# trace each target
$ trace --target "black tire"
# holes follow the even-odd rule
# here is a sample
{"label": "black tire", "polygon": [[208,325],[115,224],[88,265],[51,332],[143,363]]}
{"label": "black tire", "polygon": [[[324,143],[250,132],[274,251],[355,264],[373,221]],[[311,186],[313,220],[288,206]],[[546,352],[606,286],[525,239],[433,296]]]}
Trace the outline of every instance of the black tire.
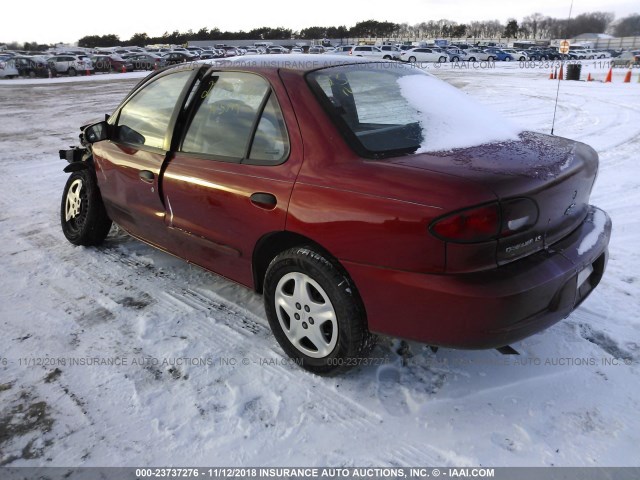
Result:
{"label": "black tire", "polygon": [[471,57],[467,60],[470,62],[475,62],[476,60],[476,58],[475,57]]}
{"label": "black tire", "polygon": [[69,68],[67,73],[68,73],[69,76],[76,76],[77,74],[77,72],[75,68],[71,67],[72,68]]}
{"label": "black tire", "polygon": [[510,56],[506,56],[504,60],[505,61],[510,62],[512,60]]}
{"label": "black tire", "polygon": [[409,62],[410,63],[415,63],[417,59],[416,58],[415,56],[411,56],[411,58],[410,56],[408,60]]}
{"label": "black tire", "polygon": [[386,60],[391,60],[391,57],[388,55],[386,55],[382,58]]}
{"label": "black tire", "polygon": [[36,78],[36,72],[32,70],[30,70],[28,74],[29,78]]}
{"label": "black tire", "polygon": [[442,57],[439,57],[438,63],[446,63],[446,57],[444,56],[440,56]]}
{"label": "black tire", "polygon": [[[266,272],[264,283],[264,299],[266,312],[272,332],[283,350],[303,368],[317,374],[331,374],[358,364],[357,360],[366,357],[375,344],[375,337],[368,332],[365,313],[355,287],[338,266],[310,247],[295,247],[281,253],[272,260]],[[310,316],[321,309],[333,311],[326,317],[324,323]],[[290,304],[276,303],[276,291],[281,299],[286,297],[282,295],[292,288]],[[313,338],[317,339],[319,334],[325,343],[316,347]],[[299,338],[296,346],[288,336],[296,336],[296,331]],[[296,299],[295,292],[306,293]],[[289,316],[287,309],[295,313]]]}
{"label": "black tire", "polygon": [[451,62],[459,62],[460,58],[458,56],[454,56],[453,58],[452,56]]}
{"label": "black tire", "polygon": [[492,62],[490,61],[495,61],[495,57],[493,56],[489,56],[487,61]]}
{"label": "black tire", "polygon": [[75,245],[93,246],[102,243],[110,230],[112,222],[107,215],[94,175],[88,170],[80,170],[71,174],[65,186],[62,197],[60,214],[62,231],[69,242]]}

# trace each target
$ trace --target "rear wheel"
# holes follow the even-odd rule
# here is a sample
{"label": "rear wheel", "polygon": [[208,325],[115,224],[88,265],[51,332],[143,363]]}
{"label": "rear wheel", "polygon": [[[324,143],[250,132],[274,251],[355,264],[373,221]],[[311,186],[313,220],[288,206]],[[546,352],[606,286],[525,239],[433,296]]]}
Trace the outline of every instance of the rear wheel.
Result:
{"label": "rear wheel", "polygon": [[495,57],[493,56],[489,56],[487,60],[490,61],[495,61]]}
{"label": "rear wheel", "polygon": [[75,68],[71,67],[68,70],[68,75],[71,76],[76,76],[77,74],[77,72]]}
{"label": "rear wheel", "polygon": [[81,170],[71,174],[64,188],[61,205],[61,224],[63,232],[68,241],[75,245],[83,245],[87,246],[100,244],[106,238],[112,223],[107,214],[94,178],[89,170]]}
{"label": "rear wheel", "polygon": [[468,60],[468,61],[473,62],[477,61],[476,60],[476,58],[474,57],[470,57]]}
{"label": "rear wheel", "polygon": [[273,259],[265,275],[264,288],[265,309],[273,334],[285,352],[305,369],[318,374],[327,374],[357,364],[356,359],[366,357],[375,342],[375,338],[368,332],[365,315],[353,286],[350,281],[331,261],[309,247],[296,247],[283,252]]}
{"label": "rear wheel", "polygon": [[442,56],[440,58],[439,56],[438,63],[445,63],[446,61],[446,57]]}
{"label": "rear wheel", "polygon": [[410,56],[412,57],[409,57],[408,61],[411,63],[415,63],[416,61],[416,57],[414,56]]}

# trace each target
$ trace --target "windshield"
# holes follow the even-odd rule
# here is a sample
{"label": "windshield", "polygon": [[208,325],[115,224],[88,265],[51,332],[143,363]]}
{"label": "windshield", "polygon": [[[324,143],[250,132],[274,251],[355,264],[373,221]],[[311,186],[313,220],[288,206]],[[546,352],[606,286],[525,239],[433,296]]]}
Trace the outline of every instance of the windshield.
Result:
{"label": "windshield", "polygon": [[362,155],[375,157],[448,150],[507,140],[517,140],[520,130],[493,112],[478,104],[458,89],[417,68],[391,63],[368,63],[327,68],[310,73],[308,77],[310,84],[351,145]]}

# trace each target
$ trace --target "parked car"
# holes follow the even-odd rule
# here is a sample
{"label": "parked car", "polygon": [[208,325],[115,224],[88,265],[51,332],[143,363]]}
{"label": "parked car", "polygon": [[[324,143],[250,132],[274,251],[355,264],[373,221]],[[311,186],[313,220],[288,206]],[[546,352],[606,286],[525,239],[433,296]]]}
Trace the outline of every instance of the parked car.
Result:
{"label": "parked car", "polygon": [[526,52],[519,50],[506,48],[501,50],[508,54],[512,56],[512,60],[519,61],[525,61],[529,60],[529,56]]}
{"label": "parked car", "polygon": [[444,50],[449,57],[449,58],[451,62],[455,62],[467,60],[468,56],[466,52],[463,50],[459,48],[454,47],[450,47],[445,49]]}
{"label": "parked car", "polygon": [[471,62],[483,61],[487,61],[492,60],[492,55],[480,49],[476,48],[471,48],[466,50],[467,58],[465,59]]}
{"label": "parked car", "polygon": [[0,78],[9,78],[9,79],[17,77],[19,74],[19,70],[15,67],[15,63],[13,61],[13,57],[8,55],[0,55]]}
{"label": "parked car", "polygon": [[167,65],[179,64],[193,61],[197,60],[197,57],[185,52],[179,51],[173,51],[167,53],[163,55]]}
{"label": "parked car", "polygon": [[611,59],[611,66],[619,66],[630,67],[636,65],[640,65],[640,54],[635,54],[632,52],[627,51],[621,53],[618,57]]}
{"label": "parked car", "polygon": [[382,59],[388,55],[377,47],[373,46],[363,45],[359,45],[357,46],[353,46],[347,55],[358,57],[366,57],[376,59]]}
{"label": "parked car", "polygon": [[412,63],[419,62],[431,62],[444,63],[448,61],[448,55],[444,52],[435,50],[432,48],[415,48],[401,52],[399,60]]}
{"label": "parked car", "polygon": [[328,53],[332,55],[349,55],[353,47],[353,45],[342,45],[335,47],[332,51],[328,52],[324,53]]}
{"label": "parked car", "polygon": [[[291,49],[290,53],[296,53],[300,54],[305,52],[304,51],[301,47],[297,47],[297,46]],[[320,49],[317,49],[322,51],[308,52],[311,53],[324,53],[324,48]],[[254,50],[256,49],[251,49]]]}
{"label": "parked car", "polygon": [[379,47],[382,51],[387,53],[383,56],[383,59],[389,59],[398,60],[400,59],[400,55],[402,52],[398,47],[391,45],[381,45],[383,46]]}
{"label": "parked car", "polygon": [[26,56],[18,55],[12,58],[13,65],[18,71],[19,76],[23,76],[32,78],[41,77],[49,77],[49,69],[45,58],[38,56]]}
{"label": "parked car", "polygon": [[508,53],[499,48],[491,47],[486,49],[485,48],[485,52],[489,54],[491,58],[489,60],[494,61],[492,60],[505,61],[512,61],[513,57]]}
{"label": "parked car", "polygon": [[47,58],[47,63],[51,70],[56,74],[64,73],[70,76],[75,76],[79,73],[85,74],[86,72],[93,73],[94,69],[93,65],[89,57],[73,55],[60,55]]}
{"label": "parked car", "polygon": [[98,245],[106,238],[113,222],[137,238],[262,293],[269,324],[282,349],[306,369],[322,375],[358,363],[374,347],[374,332],[452,348],[497,348],[539,332],[570,314],[598,285],[605,269],[611,222],[606,213],[588,203],[598,168],[598,154],[588,145],[557,136],[518,131],[453,87],[421,70],[397,63],[320,56],[310,66],[303,56],[256,57],[250,62],[230,60],[212,70],[208,61],[155,71],[135,87],[108,119],[83,129],[83,147],[59,152],[70,163],[60,209],[62,233],[74,245]]}
{"label": "parked car", "polygon": [[95,55],[90,58],[94,66],[96,72],[117,72],[119,73],[123,71],[123,67],[126,72],[130,72],[134,70],[134,63],[130,60],[126,60],[116,54],[111,55]]}
{"label": "parked car", "polygon": [[137,54],[127,58],[126,60],[132,64],[134,70],[156,70],[163,67],[167,65],[167,61],[165,57],[150,53],[144,54]]}
{"label": "parked car", "polygon": [[[324,47],[316,45],[317,46],[313,46],[309,47],[308,52],[310,54],[324,54],[326,51]],[[291,53],[296,53],[292,51]]]}
{"label": "parked car", "polygon": [[198,59],[204,60],[207,59],[211,59],[218,58],[218,56],[215,52],[211,51],[202,51],[198,57]]}
{"label": "parked car", "polygon": [[568,55],[569,59],[576,60],[593,58],[594,57],[590,53],[583,49],[573,49],[568,52]]}
{"label": "parked car", "polygon": [[601,59],[610,58],[612,57],[611,53],[609,51],[605,50],[595,50],[594,52],[595,58]]}
{"label": "parked car", "polygon": [[288,49],[282,46],[276,45],[272,45],[274,46],[269,46],[267,49],[269,54],[283,54],[290,53]]}

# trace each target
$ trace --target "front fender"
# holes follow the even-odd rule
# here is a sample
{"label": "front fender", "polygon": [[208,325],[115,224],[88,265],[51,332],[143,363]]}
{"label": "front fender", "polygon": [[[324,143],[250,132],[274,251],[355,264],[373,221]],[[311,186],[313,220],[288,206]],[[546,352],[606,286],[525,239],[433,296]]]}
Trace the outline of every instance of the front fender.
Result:
{"label": "front fender", "polygon": [[86,162],[81,161],[79,162],[75,162],[71,163],[62,170],[66,173],[70,173],[82,170],[86,170],[89,168],[89,164]]}

